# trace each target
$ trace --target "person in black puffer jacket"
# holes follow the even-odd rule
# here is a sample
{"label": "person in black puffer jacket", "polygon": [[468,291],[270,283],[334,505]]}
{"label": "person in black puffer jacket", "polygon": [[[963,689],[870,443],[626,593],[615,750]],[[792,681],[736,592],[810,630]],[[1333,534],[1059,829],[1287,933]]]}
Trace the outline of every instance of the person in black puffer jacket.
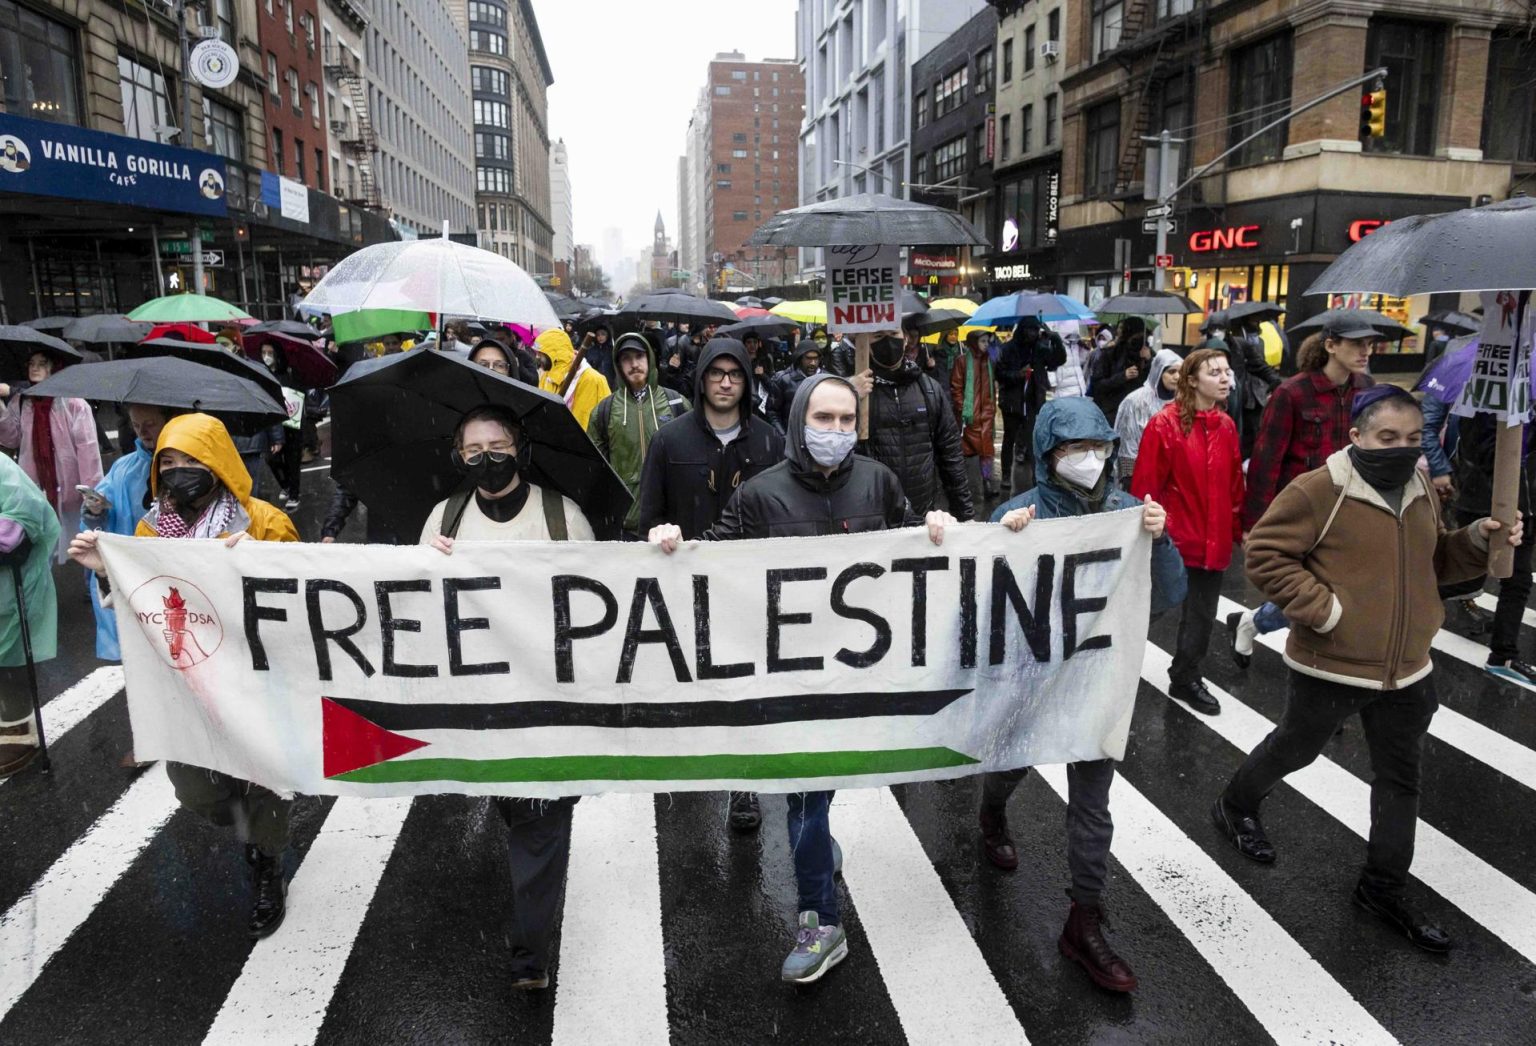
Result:
{"label": "person in black puffer jacket", "polygon": [[872,342],[870,355],[875,384],[869,401],[869,435],[859,452],[887,466],[895,473],[913,511],[921,515],[936,507],[941,483],[947,498],[948,510],[962,522],[975,518],[962,452],[960,434],[946,393],[916,362],[905,358],[903,339],[893,332],[877,336]]}
{"label": "person in black puffer jacket", "polygon": [[1034,420],[1045,403],[1050,389],[1049,372],[1066,363],[1065,345],[1060,337],[1034,317],[1025,317],[1015,327],[1011,339],[1002,346],[995,370],[1000,391],[1000,406],[1004,422],[1001,481],[1009,492],[1020,492],[1032,487],[1035,473],[1032,448]]}

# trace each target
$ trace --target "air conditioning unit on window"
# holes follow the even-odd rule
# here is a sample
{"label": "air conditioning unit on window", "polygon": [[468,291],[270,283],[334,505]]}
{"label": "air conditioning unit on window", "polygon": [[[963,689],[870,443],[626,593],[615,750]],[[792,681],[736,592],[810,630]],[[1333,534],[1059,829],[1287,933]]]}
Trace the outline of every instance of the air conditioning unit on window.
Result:
{"label": "air conditioning unit on window", "polygon": [[1040,54],[1043,59],[1048,62],[1053,62],[1059,58],[1060,52],[1060,41],[1048,40],[1040,44]]}
{"label": "air conditioning unit on window", "polygon": [[331,131],[339,135],[345,134],[348,128],[348,123],[344,120],[330,120],[330,127]]}

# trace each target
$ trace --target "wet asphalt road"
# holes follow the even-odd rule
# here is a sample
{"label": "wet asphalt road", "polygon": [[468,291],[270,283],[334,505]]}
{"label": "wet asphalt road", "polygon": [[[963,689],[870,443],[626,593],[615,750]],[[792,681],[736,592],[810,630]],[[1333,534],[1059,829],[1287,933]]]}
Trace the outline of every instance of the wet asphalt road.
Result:
{"label": "wet asphalt road", "polygon": [[[1158,690],[1159,651],[1171,650],[1174,622],[1156,624],[1127,754],[1111,800],[1118,830],[1107,900],[1113,941],[1142,980],[1129,998],[1100,992],[1055,949],[1067,906],[1061,798],[1042,774],[1028,777],[1009,808],[1021,868],[1006,876],[980,859],[975,820],[977,779],[890,789],[899,808],[862,837],[848,819],[879,816],[877,792],[841,795],[832,822],[849,855],[841,902],[852,954],[818,986],[781,986],[776,971],[793,938],[794,885],[780,797],[764,797],[764,830],[744,837],[727,830],[723,796],[688,792],[644,798],[637,842],[606,826],[604,799],[577,806],[596,833],[573,857],[573,877],[639,879],[651,907],[626,903],[623,890],[581,892],[581,947],[563,956],[550,991],[525,996],[508,991],[506,832],[485,802],[450,796],[420,798],[368,821],[358,800],[303,799],[295,808],[289,921],[263,951],[244,938],[247,873],[231,837],[168,805],[156,769],[134,774],[117,766],[130,744],[125,701],[110,670],[99,672],[80,572],[60,568],[61,656],[41,669],[44,697],[88,710],[56,740],[52,776],[28,772],[0,786],[0,1042],[12,1046],[61,1042],[580,1043],[930,1042],[959,1040],[1052,1043],[1255,1043],[1323,1037],[1345,1042],[1532,1043],[1536,1027],[1536,693],[1486,677],[1453,618],[1435,656],[1443,709],[1427,742],[1418,860],[1416,890],[1459,944],[1446,958],[1419,953],[1347,903],[1364,847],[1350,825],[1361,819],[1370,760],[1355,719],[1313,768],[1275,791],[1265,814],[1282,858],[1270,869],[1248,863],[1219,839],[1207,820],[1208,804],[1243,758],[1244,732],[1282,712],[1284,676],[1279,654],[1262,646],[1245,674],[1226,657],[1221,626],[1206,663],[1209,682],[1236,698],[1216,720],[1196,717]],[[317,466],[296,519],[304,538],[315,541],[331,485]],[[372,869],[373,875],[300,913],[315,885]],[[1234,571],[1226,595],[1253,605],[1254,595]]]}

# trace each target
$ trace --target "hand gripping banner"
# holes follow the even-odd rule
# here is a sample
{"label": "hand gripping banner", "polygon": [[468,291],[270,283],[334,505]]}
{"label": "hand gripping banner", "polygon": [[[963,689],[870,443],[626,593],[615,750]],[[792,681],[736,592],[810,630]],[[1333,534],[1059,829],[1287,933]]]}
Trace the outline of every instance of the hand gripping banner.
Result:
{"label": "hand gripping banner", "polygon": [[209,767],[289,793],[378,796],[452,792],[546,797],[604,792],[736,789],[781,792],[951,778],[993,769],[1123,756],[1147,636],[1150,542],[1135,511],[1032,524],[1021,534],[982,524],[952,527],[939,547],[920,529],[862,535],[688,544],[673,555],[636,543],[458,543],[451,557],[428,548],[168,540],[102,536],[120,631],[136,755]]}

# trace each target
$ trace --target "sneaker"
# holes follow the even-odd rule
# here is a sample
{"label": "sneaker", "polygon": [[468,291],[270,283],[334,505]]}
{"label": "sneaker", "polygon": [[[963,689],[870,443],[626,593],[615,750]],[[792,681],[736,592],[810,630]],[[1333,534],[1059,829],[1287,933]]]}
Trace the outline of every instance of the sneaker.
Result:
{"label": "sneaker", "polygon": [[1247,669],[1250,664],[1256,630],[1252,610],[1227,614],[1225,621],[1229,633],[1231,657],[1240,669]]}
{"label": "sneaker", "polygon": [[1499,662],[1490,659],[1484,666],[1486,672],[1498,678],[1523,686],[1536,686],[1536,667],[1517,658]]}
{"label": "sneaker", "polygon": [[843,854],[840,846],[834,837],[831,842],[833,861],[833,873],[834,877],[840,877],[843,869]]}
{"label": "sneaker", "polygon": [[796,946],[785,959],[781,969],[781,980],[790,983],[804,984],[816,981],[834,966],[846,958],[848,951],[846,937],[840,926],[820,926],[816,911],[800,912]]}
{"label": "sneaker", "polygon": [[752,792],[729,792],[729,825],[734,830],[742,832],[755,832],[761,824],[761,813],[757,794]]}

